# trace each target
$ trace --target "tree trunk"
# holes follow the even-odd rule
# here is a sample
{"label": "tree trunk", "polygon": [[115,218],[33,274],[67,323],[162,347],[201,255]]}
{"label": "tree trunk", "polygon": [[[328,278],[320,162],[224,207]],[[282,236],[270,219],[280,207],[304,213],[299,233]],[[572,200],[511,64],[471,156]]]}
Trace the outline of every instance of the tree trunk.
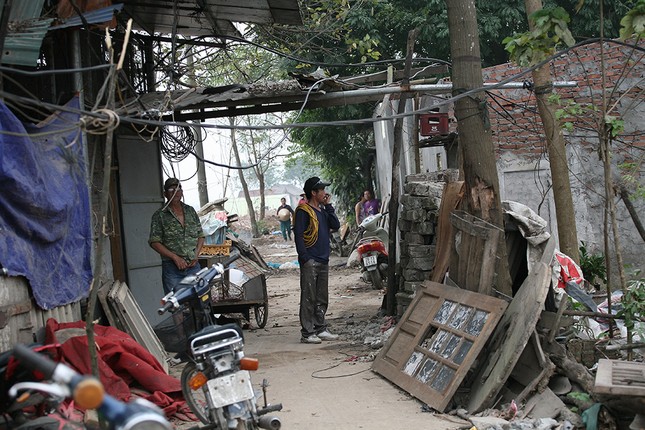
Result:
{"label": "tree trunk", "polygon": [[[535,88],[535,93],[539,111],[545,133],[550,166],[557,223],[559,244],[560,250],[579,264],[579,250],[573,201],[571,192],[569,172],[566,154],[565,143],[561,128],[555,117],[556,106],[549,102],[548,98],[552,93],[553,86],[547,64],[532,72]],[[535,12],[542,9],[542,0],[525,0],[525,8],[528,17]],[[535,23],[529,18],[529,29],[534,30]]]}
{"label": "tree trunk", "polygon": [[258,148],[261,142],[256,142],[256,134],[254,134],[253,130],[249,130],[249,136],[250,146],[248,149],[253,157],[250,157],[256,165],[253,170],[258,181],[258,186],[260,202],[259,207],[259,220],[264,220],[265,216],[265,208],[266,204],[265,197],[265,171],[263,168],[259,153],[258,152]]}
{"label": "tree trunk", "polygon": [[265,212],[266,208],[266,203],[265,190],[266,186],[264,173],[261,171],[259,171],[257,176],[259,185],[260,203],[260,215],[259,219],[262,220],[265,218],[266,214]]}
{"label": "tree trunk", "polygon": [[[253,207],[253,203],[251,199],[247,183],[244,177],[243,170],[238,168],[239,177],[243,190],[249,213],[253,237],[259,237],[260,235],[258,229],[255,212]],[[234,128],[231,128],[231,143],[232,147],[235,157],[237,165],[241,167],[241,161]],[[234,118],[230,116],[229,121],[231,126],[234,126]]]}
{"label": "tree trunk", "polygon": [[637,230],[644,242],[645,240],[645,228],[642,223],[639,216],[637,211],[634,206],[629,196],[629,193],[624,185],[620,185],[618,188],[618,192],[625,206],[628,211]]}
{"label": "tree trunk", "polygon": [[[499,227],[504,229],[495,152],[491,136],[490,125],[483,87],[479,41],[475,4],[474,0],[446,1],[447,6],[452,62],[453,97],[472,91],[469,96],[458,99],[455,103],[455,114],[458,124],[459,142],[463,163],[465,186],[465,195],[462,201],[466,211]],[[512,295],[505,241],[501,240],[498,247],[497,289],[508,296]]]}

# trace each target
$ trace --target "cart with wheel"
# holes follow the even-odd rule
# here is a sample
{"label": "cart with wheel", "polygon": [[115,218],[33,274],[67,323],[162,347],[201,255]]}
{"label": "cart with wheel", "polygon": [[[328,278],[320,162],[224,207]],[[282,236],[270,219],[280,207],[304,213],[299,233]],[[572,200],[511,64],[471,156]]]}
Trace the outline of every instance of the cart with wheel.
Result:
{"label": "cart with wheel", "polygon": [[[228,240],[220,254],[216,254],[217,248],[213,246],[207,247],[208,257],[208,265],[221,260],[235,260],[229,266],[222,280],[214,284],[211,289],[211,301],[213,314],[242,314],[247,321],[251,321],[251,310],[253,310],[255,322],[259,328],[265,328],[268,318],[268,299],[266,277],[264,271],[252,260],[242,255],[236,255],[232,258],[225,246],[231,247]],[[234,248],[230,254],[239,254],[238,250]]]}
{"label": "cart with wheel", "polygon": [[214,314],[242,314],[246,320],[250,321],[251,308],[258,328],[265,328],[268,318],[268,299],[266,283],[266,278],[264,274],[259,274],[251,278],[242,277],[244,283],[240,283],[230,279],[236,275],[236,269],[229,269],[228,274],[228,279],[225,278],[222,282],[214,286],[211,294],[212,306]]}

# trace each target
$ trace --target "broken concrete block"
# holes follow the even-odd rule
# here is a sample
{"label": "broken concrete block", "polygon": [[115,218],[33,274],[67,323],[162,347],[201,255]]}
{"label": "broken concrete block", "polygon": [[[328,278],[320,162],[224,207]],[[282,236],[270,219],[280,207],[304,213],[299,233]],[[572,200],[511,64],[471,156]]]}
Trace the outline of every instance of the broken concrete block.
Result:
{"label": "broken concrete block", "polygon": [[477,416],[472,416],[468,418],[474,426],[479,430],[495,429],[499,428],[500,429],[504,426],[509,424],[509,421],[501,418],[489,416],[475,417]]}

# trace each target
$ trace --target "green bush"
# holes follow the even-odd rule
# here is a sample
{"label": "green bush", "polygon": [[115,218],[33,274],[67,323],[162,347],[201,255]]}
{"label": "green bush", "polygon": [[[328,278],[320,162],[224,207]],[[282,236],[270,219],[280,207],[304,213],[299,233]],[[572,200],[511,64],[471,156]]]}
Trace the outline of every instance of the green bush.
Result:
{"label": "green bush", "polygon": [[579,248],[580,256],[580,267],[583,273],[584,278],[592,285],[598,287],[602,284],[606,284],[607,281],[606,276],[606,269],[604,255],[602,254],[589,254],[585,243],[583,240]]}

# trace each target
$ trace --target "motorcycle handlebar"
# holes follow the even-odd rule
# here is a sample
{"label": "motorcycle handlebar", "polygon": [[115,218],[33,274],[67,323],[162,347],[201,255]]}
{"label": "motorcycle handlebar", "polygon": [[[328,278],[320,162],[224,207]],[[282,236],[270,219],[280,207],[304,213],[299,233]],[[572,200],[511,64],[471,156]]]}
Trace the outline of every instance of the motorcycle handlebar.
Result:
{"label": "motorcycle handlebar", "polygon": [[157,311],[158,314],[161,315],[172,309],[174,305],[170,300],[163,305],[163,307],[159,308]]}
{"label": "motorcycle handlebar", "polygon": [[44,375],[46,379],[51,379],[55,372],[57,366],[56,362],[44,358],[44,356],[34,351],[30,348],[21,344],[17,344],[14,348],[14,355],[23,365],[31,370],[35,370],[40,372]]}
{"label": "motorcycle handlebar", "polygon": [[[37,353],[25,345],[17,344],[13,350],[13,355],[24,367],[41,372],[48,379],[66,389],[60,392],[64,397],[72,397],[78,405],[86,409],[96,409],[107,418],[110,429],[147,430],[171,430],[172,426],[165,418],[159,408],[152,403],[143,399],[138,399],[129,403],[125,403],[105,393],[103,386],[97,378],[83,375],[65,364],[55,362],[45,355]],[[26,383],[17,383],[10,390],[16,392],[21,389],[27,388]],[[44,389],[50,384],[46,383],[38,383],[46,393],[54,391]]]}

